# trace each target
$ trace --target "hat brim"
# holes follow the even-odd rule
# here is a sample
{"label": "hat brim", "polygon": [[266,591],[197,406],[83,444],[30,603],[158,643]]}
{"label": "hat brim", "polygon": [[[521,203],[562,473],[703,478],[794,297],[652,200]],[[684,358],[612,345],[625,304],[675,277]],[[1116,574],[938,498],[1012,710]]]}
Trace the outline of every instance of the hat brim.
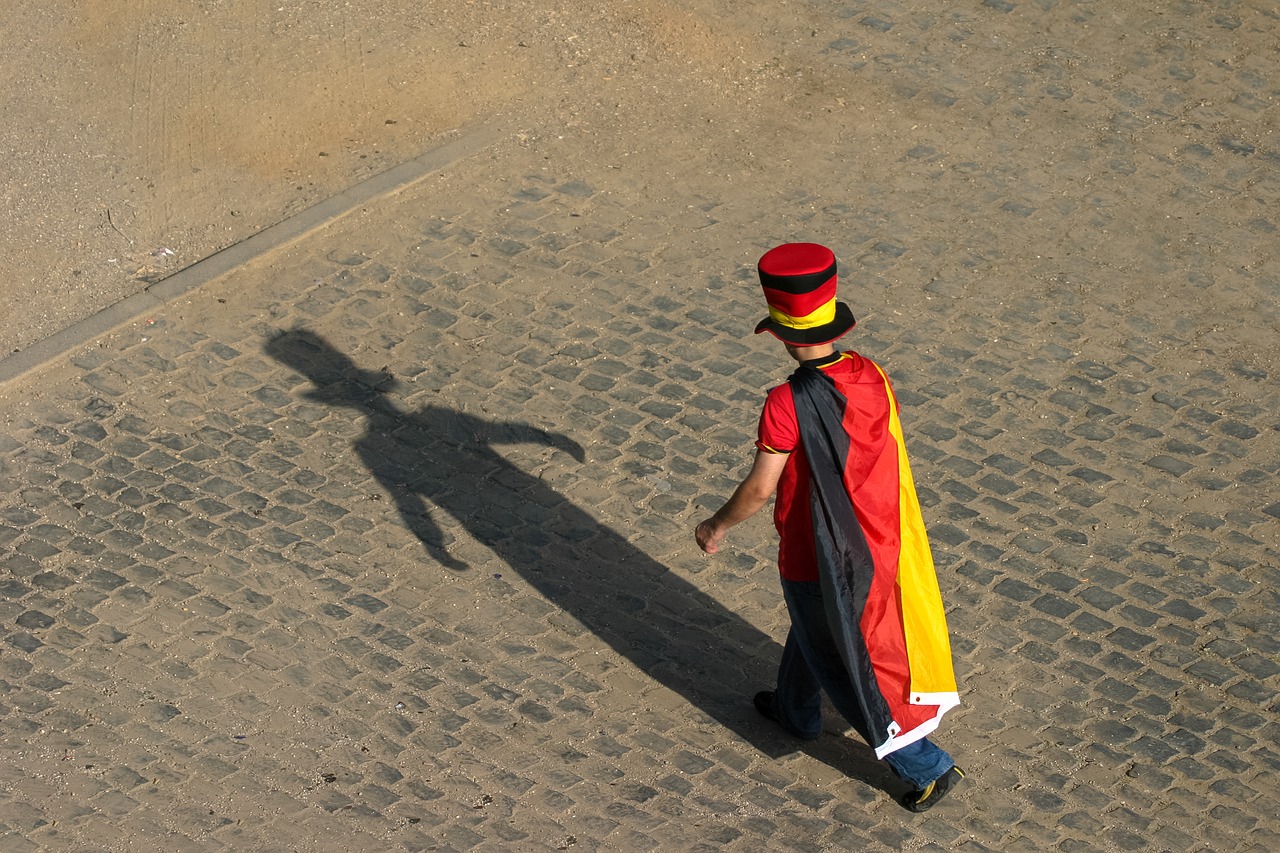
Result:
{"label": "hat brim", "polygon": [[833,341],[843,336],[854,328],[856,321],[849,307],[844,302],[837,302],[835,308],[835,317],[830,323],[806,329],[796,329],[779,323],[768,316],[757,325],[754,333],[768,332],[785,343],[797,346],[819,346]]}

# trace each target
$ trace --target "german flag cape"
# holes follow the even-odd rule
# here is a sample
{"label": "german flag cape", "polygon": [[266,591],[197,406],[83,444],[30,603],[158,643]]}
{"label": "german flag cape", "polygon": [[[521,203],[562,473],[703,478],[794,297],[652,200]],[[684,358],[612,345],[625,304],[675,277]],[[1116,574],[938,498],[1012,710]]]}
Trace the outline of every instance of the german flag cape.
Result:
{"label": "german flag cape", "polygon": [[889,421],[868,478],[859,484],[849,481],[850,428],[858,428],[852,406],[831,377],[816,367],[802,366],[789,378],[802,442],[811,470],[810,496],[818,567],[829,623],[864,712],[860,734],[881,758],[930,734],[947,711],[959,704],[944,610],[891,386],[877,365],[888,399]]}

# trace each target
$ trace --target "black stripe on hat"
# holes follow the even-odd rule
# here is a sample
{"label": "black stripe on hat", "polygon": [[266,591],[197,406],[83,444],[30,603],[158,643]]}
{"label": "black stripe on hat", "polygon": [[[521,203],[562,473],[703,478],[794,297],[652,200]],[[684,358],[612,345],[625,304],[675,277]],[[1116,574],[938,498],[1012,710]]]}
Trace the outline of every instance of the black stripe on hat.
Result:
{"label": "black stripe on hat", "polygon": [[801,294],[815,290],[830,280],[837,273],[837,263],[833,260],[829,267],[819,272],[799,274],[780,275],[769,273],[762,269],[758,269],[760,279],[762,287],[768,288],[794,294]]}

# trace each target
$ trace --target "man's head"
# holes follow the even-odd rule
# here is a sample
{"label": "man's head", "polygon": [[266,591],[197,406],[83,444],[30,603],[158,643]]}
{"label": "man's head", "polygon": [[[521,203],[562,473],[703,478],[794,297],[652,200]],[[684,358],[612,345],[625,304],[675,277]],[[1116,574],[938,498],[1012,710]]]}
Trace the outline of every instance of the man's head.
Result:
{"label": "man's head", "polygon": [[791,348],[811,348],[829,344],[850,331],[856,322],[847,304],[836,300],[837,274],[836,260],[831,250],[817,243],[786,243],[769,250],[759,259],[758,272],[764,295],[769,306],[769,316],[756,325],[756,333],[769,332]]}

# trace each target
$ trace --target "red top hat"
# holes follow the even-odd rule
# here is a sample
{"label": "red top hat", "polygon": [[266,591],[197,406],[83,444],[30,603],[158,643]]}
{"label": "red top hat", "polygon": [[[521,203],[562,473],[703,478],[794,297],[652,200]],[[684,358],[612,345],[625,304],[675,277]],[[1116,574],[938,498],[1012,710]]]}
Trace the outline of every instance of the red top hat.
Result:
{"label": "red top hat", "polygon": [[765,298],[769,306],[769,316],[756,325],[756,334],[767,331],[784,342],[796,346],[818,346],[838,339],[853,328],[856,322],[847,304],[836,301],[837,265],[833,252],[825,246],[813,243],[786,243],[769,250],[759,259],[758,272]]}

